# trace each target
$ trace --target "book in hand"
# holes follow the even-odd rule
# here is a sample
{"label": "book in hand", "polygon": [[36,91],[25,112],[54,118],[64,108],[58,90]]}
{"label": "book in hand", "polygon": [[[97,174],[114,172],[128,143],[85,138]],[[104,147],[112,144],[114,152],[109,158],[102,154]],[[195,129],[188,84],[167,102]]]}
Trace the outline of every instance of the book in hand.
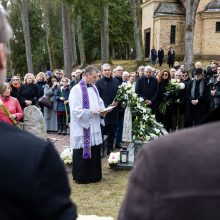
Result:
{"label": "book in hand", "polygon": [[102,113],[110,111],[114,108],[116,107],[114,106],[110,106],[106,107],[106,108],[99,111],[98,113]]}

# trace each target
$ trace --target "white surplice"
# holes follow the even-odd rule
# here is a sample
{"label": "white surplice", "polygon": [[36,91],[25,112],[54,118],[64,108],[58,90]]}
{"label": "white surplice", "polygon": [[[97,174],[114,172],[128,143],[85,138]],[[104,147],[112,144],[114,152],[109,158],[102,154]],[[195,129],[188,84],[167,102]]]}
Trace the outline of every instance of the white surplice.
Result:
{"label": "white surplice", "polygon": [[70,116],[70,144],[73,149],[79,149],[84,147],[84,141],[83,128],[84,128],[88,129],[90,126],[90,146],[93,146],[98,145],[102,143],[102,139],[101,128],[100,124],[104,124],[104,120],[101,119],[99,114],[94,114],[93,111],[99,109],[103,109],[105,108],[103,100],[99,97],[98,90],[96,92],[93,87],[87,87],[89,99],[90,108],[88,109],[83,109],[82,95],[82,91],[80,85],[78,84],[72,88],[69,96]]}

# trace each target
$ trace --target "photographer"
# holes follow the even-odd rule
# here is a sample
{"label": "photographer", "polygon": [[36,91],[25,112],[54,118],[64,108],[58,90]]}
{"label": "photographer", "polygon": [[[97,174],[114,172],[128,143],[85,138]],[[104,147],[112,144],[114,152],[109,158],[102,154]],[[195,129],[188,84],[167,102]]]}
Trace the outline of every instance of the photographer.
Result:
{"label": "photographer", "polygon": [[216,61],[211,61],[209,66],[206,67],[206,69],[204,77],[206,82],[209,83],[213,76],[215,76],[217,74],[217,70],[218,64]]}
{"label": "photographer", "polygon": [[214,103],[214,107],[216,109],[219,105],[220,107],[220,66],[218,66],[216,78],[215,84],[214,82],[213,87],[211,91],[211,96],[212,96],[214,100],[213,99]]}

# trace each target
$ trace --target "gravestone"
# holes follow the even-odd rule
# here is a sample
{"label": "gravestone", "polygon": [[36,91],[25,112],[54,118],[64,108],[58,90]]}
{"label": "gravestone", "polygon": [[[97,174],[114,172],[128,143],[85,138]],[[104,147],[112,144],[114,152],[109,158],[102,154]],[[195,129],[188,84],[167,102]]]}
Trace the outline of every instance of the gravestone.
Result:
{"label": "gravestone", "polygon": [[126,147],[129,153],[128,154],[128,163],[117,163],[116,167],[115,165],[114,168],[116,170],[131,170],[134,165],[134,143],[129,143],[128,146],[124,146],[123,144],[123,147]]}
{"label": "gravestone", "polygon": [[45,140],[46,140],[47,136],[45,121],[45,120],[42,113],[40,109],[33,105],[24,108],[24,130],[29,132]]}

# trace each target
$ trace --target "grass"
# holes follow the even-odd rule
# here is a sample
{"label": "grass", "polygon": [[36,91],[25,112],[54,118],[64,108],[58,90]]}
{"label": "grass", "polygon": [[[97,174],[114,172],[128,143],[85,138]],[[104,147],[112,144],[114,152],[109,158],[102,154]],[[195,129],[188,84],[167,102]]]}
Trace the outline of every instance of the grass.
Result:
{"label": "grass", "polygon": [[[112,60],[112,68],[114,69],[116,66],[121,65],[124,69],[125,70],[129,72],[134,71],[138,70],[137,69],[136,65],[135,60]],[[154,66],[157,69],[161,69],[159,70],[166,69],[170,69],[166,62],[166,60],[161,67],[160,67],[158,63]],[[210,62],[210,60],[195,60],[194,62],[200,61],[201,62],[203,67],[206,67]],[[101,61],[99,60],[97,60],[92,64],[100,68],[101,64]],[[145,65],[149,65],[152,66],[151,62],[149,61],[148,63],[147,61]],[[180,64],[184,63],[180,61],[179,61]]]}
{"label": "grass", "polygon": [[107,216],[117,219],[117,218],[121,203],[124,197],[127,186],[129,171],[124,170],[120,171],[117,171],[110,169],[107,160],[106,156],[102,161],[102,170],[103,178],[101,182],[88,184],[76,184],[74,181],[73,183],[71,174],[68,174],[69,178],[70,185],[72,190],[71,196],[72,200],[76,203],[78,212],[78,214],[84,215],[88,215]]}

